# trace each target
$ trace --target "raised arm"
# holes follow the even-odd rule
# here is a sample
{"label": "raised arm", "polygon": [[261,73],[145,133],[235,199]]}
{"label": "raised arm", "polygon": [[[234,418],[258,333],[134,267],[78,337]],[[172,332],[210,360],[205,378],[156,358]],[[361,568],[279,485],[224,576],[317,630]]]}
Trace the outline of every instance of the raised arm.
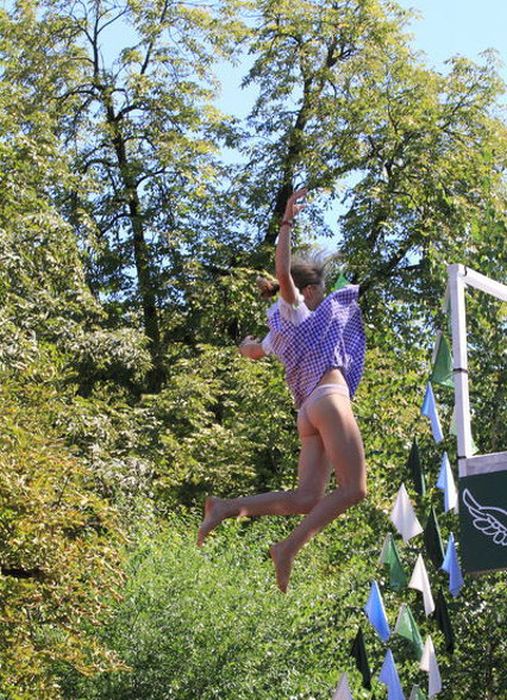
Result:
{"label": "raised arm", "polygon": [[287,202],[284,216],[281,223],[275,254],[275,271],[278,282],[280,286],[280,294],[285,301],[290,304],[294,304],[298,296],[298,291],[295,285],[290,271],[291,263],[291,230],[295,216],[297,215],[304,205],[297,202],[306,196],[307,188],[302,188],[294,192],[289,198]]}

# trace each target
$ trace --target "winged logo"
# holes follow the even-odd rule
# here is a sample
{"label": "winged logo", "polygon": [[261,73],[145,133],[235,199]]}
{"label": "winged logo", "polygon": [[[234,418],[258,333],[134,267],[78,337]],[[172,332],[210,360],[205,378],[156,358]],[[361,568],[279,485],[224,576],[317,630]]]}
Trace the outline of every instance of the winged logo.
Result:
{"label": "winged logo", "polygon": [[474,527],[491,539],[498,545],[507,546],[507,511],[498,507],[484,506],[480,505],[473,497],[468,488],[463,491],[462,499],[468,510],[472,518]]}

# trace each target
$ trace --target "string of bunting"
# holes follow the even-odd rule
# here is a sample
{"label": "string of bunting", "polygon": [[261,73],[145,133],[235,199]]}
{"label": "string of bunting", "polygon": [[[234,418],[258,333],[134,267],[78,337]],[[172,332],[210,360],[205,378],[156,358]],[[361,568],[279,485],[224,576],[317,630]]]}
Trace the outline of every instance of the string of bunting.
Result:
{"label": "string of bunting", "polygon": [[[428,694],[417,684],[413,685],[408,700],[428,700],[442,691],[442,682],[437,658],[432,638],[428,635],[424,643],[410,604],[401,602],[393,630],[389,624],[379,583],[373,579],[364,609],[366,617],[382,642],[387,645],[394,634],[406,640],[421,670],[428,675]],[[425,554],[436,570],[447,572],[449,591],[454,598],[459,595],[464,583],[453,533],[449,534],[445,550],[435,509],[432,505],[422,527],[404,483],[402,481],[390,514],[390,519],[405,545],[422,533]],[[422,553],[418,553],[410,579],[405,571],[393,533],[387,533],[384,539],[378,562],[385,570],[387,588],[399,593],[408,587],[421,593],[425,616],[435,621],[444,638],[446,653],[453,654],[455,647],[455,640],[445,596],[441,586],[434,598],[426,564]],[[445,334],[439,330],[433,349],[431,375],[426,385],[421,414],[429,419],[432,437],[437,445],[444,441],[444,435],[433,388],[434,384],[448,389],[454,387],[452,353]],[[444,513],[458,513],[458,493],[448,455],[443,451],[436,487],[442,492]],[[392,651],[388,646],[377,679],[387,687],[388,700],[406,700]],[[361,676],[363,688],[372,691],[372,676],[362,626],[360,625],[349,652]],[[418,443],[414,436],[406,465],[415,491],[421,499],[426,495],[427,487]],[[346,671],[341,678],[332,700],[353,700]],[[454,412],[448,434],[456,435]],[[336,284],[343,284],[345,279],[341,274]]]}

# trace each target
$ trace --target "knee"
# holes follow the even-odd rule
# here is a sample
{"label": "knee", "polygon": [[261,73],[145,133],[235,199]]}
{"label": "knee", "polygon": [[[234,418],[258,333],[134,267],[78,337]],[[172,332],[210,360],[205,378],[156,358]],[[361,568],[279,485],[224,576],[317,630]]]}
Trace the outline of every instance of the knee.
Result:
{"label": "knee", "polygon": [[306,514],[310,512],[314,507],[321,499],[320,495],[314,493],[297,490],[294,493],[295,501],[299,512],[302,514]]}
{"label": "knee", "polygon": [[367,494],[367,488],[366,483],[363,483],[358,486],[355,492],[355,504],[359,503],[366,498]]}
{"label": "knee", "polygon": [[366,483],[360,483],[351,485],[347,488],[349,500],[351,506],[358,504],[366,498],[367,494],[367,490]]}

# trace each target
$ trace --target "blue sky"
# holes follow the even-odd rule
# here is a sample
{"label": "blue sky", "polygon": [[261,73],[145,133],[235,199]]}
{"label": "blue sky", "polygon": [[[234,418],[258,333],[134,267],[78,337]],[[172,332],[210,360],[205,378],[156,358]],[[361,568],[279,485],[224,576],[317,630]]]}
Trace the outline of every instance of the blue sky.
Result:
{"label": "blue sky", "polygon": [[[414,36],[413,43],[415,47],[424,51],[426,55],[426,61],[431,67],[442,69],[444,61],[451,56],[458,54],[480,61],[480,53],[486,49],[493,48],[497,50],[504,62],[507,61],[507,0],[412,0],[397,0],[402,7],[416,9],[420,14],[420,19],[412,23],[410,29]],[[502,74],[507,81],[507,71],[504,63]]]}
{"label": "blue sky", "polygon": [[[398,0],[398,4],[407,9],[411,8],[419,13],[419,17],[409,25],[409,30],[413,35],[413,46],[425,54],[424,61],[430,67],[440,71],[445,71],[445,61],[456,54],[481,62],[480,53],[491,48],[496,49],[504,64],[500,72],[507,83],[507,0]],[[242,117],[248,113],[253,94],[240,89],[239,84],[244,71],[244,65],[233,71],[221,72],[220,76],[224,83],[221,100],[219,104],[222,109]]]}

